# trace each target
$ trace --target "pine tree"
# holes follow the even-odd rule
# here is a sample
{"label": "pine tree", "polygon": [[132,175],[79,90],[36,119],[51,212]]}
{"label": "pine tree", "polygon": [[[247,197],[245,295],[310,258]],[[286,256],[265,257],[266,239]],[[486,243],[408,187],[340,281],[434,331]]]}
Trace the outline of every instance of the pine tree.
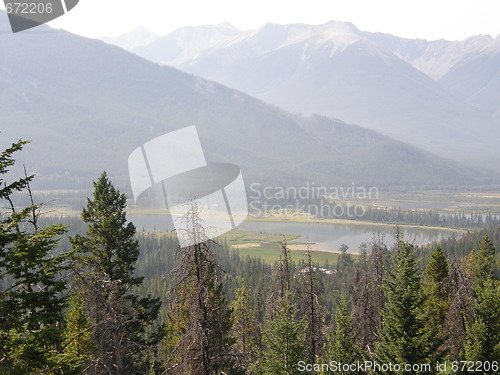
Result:
{"label": "pine tree", "polygon": [[[500,280],[489,280],[484,283],[482,288],[477,293],[477,305],[475,308],[475,316],[472,322],[468,324],[466,333],[467,341],[465,348],[465,359],[469,361],[478,361],[487,362],[498,361],[500,358]],[[485,371],[485,373],[497,373],[492,370],[490,371]]]}
{"label": "pine tree", "polygon": [[[472,260],[473,282],[474,291],[476,295],[477,302],[474,309],[474,318],[468,322],[466,332],[467,341],[465,347],[465,358],[470,361],[494,361],[500,358],[500,283],[496,276],[495,249],[487,236],[480,241],[478,250],[474,254]],[[494,373],[490,371],[485,373]]]}
{"label": "pine tree", "polygon": [[479,243],[478,250],[473,252],[472,269],[473,277],[473,281],[475,290],[481,290],[485,282],[486,282],[494,277],[496,272],[496,267],[495,256],[496,250],[488,236],[485,236]]}
{"label": "pine tree", "polygon": [[[5,176],[14,164],[13,154],[21,150],[27,142],[19,141],[0,154],[0,199],[7,203],[10,210],[4,213],[0,222],[0,297],[0,374],[7,374],[11,375],[33,373],[37,371],[51,371],[57,369],[60,364],[57,359],[58,349],[62,339],[62,327],[60,323],[63,319],[63,310],[66,304],[63,293],[67,287],[63,272],[68,268],[68,254],[56,255],[55,250],[58,242],[57,237],[65,233],[66,228],[59,224],[40,228],[39,221],[41,205],[34,204],[30,186],[33,176],[26,176],[11,183],[7,183]],[[13,201],[15,192],[27,192],[30,203],[28,207],[18,210]]]}
{"label": "pine tree", "polygon": [[217,245],[207,239],[200,216],[200,210],[196,202],[192,199],[189,209],[184,218],[187,224],[186,235],[191,236],[193,245],[179,249],[180,261],[174,272],[175,287],[173,291],[176,296],[169,313],[169,320],[170,324],[167,328],[166,347],[166,374],[218,375],[222,372],[229,374],[234,374],[238,373],[232,353],[232,346],[236,340],[230,335],[232,324],[232,311],[228,306],[228,302],[224,294],[223,285],[221,281],[221,270],[217,264],[211,246]]}
{"label": "pine tree", "polygon": [[90,363],[94,347],[92,340],[92,327],[85,310],[85,303],[83,295],[74,292],[69,299],[70,308],[65,318],[65,324],[63,348],[63,352],[62,357],[67,365],[64,369],[64,374],[82,374]]}
{"label": "pine tree", "polygon": [[282,251],[279,260],[276,264],[275,273],[275,288],[270,295],[270,301],[267,308],[267,315],[263,332],[263,346],[255,367],[256,374],[267,375],[287,375],[298,374],[298,362],[307,359],[308,351],[304,343],[306,337],[307,323],[304,318],[298,319],[298,308],[291,291],[292,266],[286,241],[281,243]]}
{"label": "pine tree", "polygon": [[[327,342],[325,346],[325,362],[334,361],[347,364],[353,364],[362,359],[362,350],[356,342],[356,336],[353,327],[352,317],[349,308],[348,301],[345,295],[341,295],[340,304],[335,314],[335,321],[334,319],[335,328],[328,333]],[[357,372],[342,372],[339,374],[353,374]]]}
{"label": "pine tree", "polygon": [[[438,350],[442,342],[436,338],[434,333],[425,331],[421,311],[422,302],[420,287],[420,277],[417,270],[413,244],[399,241],[395,255],[393,269],[389,271],[390,278],[385,279],[384,289],[387,300],[382,317],[382,328],[380,332],[380,341],[377,346],[377,360],[381,363],[407,363],[411,364],[426,363],[439,359]],[[414,372],[404,372],[410,374]]]}
{"label": "pine tree", "polygon": [[252,300],[251,291],[245,284],[243,280],[243,285],[235,291],[236,298],[232,305],[234,322],[233,323],[232,331],[233,335],[236,339],[235,346],[236,353],[240,359],[239,361],[240,365],[243,369],[248,369],[250,365],[256,358],[260,333],[258,321],[255,315]]}
{"label": "pine tree", "polygon": [[279,298],[275,310],[267,322],[268,325],[264,331],[263,338],[265,349],[257,366],[259,374],[266,375],[292,375],[301,374],[298,370],[298,363],[306,358],[306,352],[304,344],[306,325],[304,319],[297,320],[296,316],[298,311],[296,305],[293,301],[290,292],[286,292],[284,296]]}
{"label": "pine tree", "polygon": [[115,189],[104,172],[94,184],[93,199],[87,199],[87,206],[82,211],[82,218],[89,226],[85,236],[76,235],[70,239],[74,249],[80,255],[79,260],[80,270],[77,279],[81,288],[78,292],[84,296],[88,316],[92,325],[94,348],[92,359],[92,374],[135,374],[141,368],[150,366],[145,358],[150,354],[154,343],[153,337],[145,336],[145,330],[157,317],[160,306],[159,299],[148,297],[141,298],[132,292],[133,288],[139,286],[144,279],[133,275],[139,252],[139,247],[135,235],[135,226],[131,223],[127,223],[125,210],[126,204],[126,196]]}
{"label": "pine tree", "polygon": [[352,283],[354,271],[354,262],[350,253],[348,253],[349,247],[345,244],[341,244],[339,249],[340,253],[339,258],[337,265],[337,271],[336,276],[339,281],[339,289],[344,292],[347,292],[346,287]]}
{"label": "pine tree", "polygon": [[424,312],[425,324],[426,328],[431,332],[437,332],[439,336],[444,337],[442,330],[450,307],[449,299],[445,283],[448,277],[448,265],[445,256],[439,246],[434,253],[432,253],[431,258],[426,267],[423,274],[422,289],[424,300],[422,308]]}

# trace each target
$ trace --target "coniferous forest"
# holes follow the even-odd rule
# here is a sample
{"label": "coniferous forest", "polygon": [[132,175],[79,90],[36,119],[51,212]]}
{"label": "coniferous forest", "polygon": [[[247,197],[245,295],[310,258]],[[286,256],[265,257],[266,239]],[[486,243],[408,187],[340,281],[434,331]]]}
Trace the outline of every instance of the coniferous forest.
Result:
{"label": "coniferous forest", "polygon": [[[206,239],[198,206],[193,201],[185,218],[196,244],[181,249],[172,234],[139,232],[126,218],[126,196],[115,188],[105,172],[94,181],[94,192],[87,200],[80,219],[44,217],[42,204],[34,200],[31,185],[36,176],[28,175],[13,180],[8,173],[15,163],[16,155],[27,143],[19,140],[0,154],[0,198],[2,202],[0,243],[0,374],[13,375],[38,374],[186,374],[201,375],[244,374],[267,375],[318,374],[498,374],[500,363],[500,280],[499,265],[500,227],[494,225],[425,247],[413,246],[395,227],[396,245],[388,248],[380,238],[360,247],[360,256],[355,258],[344,249],[335,265],[315,264],[310,247],[300,262],[291,261],[288,243],[282,242],[280,260],[272,266],[255,257],[242,257],[225,243]],[[18,192],[28,197],[28,204],[18,206],[13,198]]]}

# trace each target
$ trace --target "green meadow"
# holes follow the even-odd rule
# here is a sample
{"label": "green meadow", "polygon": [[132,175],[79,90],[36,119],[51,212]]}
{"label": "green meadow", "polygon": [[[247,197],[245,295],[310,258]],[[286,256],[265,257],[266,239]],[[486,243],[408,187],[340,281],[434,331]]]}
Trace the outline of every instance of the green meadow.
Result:
{"label": "green meadow", "polygon": [[[243,257],[249,256],[262,258],[266,262],[272,264],[279,259],[282,243],[286,242],[290,250],[290,257],[295,263],[303,259],[307,248],[307,244],[303,242],[290,242],[299,238],[299,235],[289,234],[282,234],[258,232],[250,232],[237,229],[223,235],[218,238],[218,242],[225,243],[239,253]],[[312,252],[313,261],[321,265],[330,264],[336,264],[340,253],[325,251],[312,251]],[[355,259],[359,256],[356,254],[351,254]]]}

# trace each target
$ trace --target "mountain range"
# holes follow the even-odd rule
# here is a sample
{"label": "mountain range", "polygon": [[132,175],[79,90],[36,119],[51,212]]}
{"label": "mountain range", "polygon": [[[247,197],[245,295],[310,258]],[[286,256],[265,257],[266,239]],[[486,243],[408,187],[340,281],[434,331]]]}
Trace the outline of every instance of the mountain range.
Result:
{"label": "mountain range", "polygon": [[[239,165],[247,183],[255,181],[265,184],[296,185],[312,181],[328,186],[353,183],[366,186],[441,185],[463,185],[499,183],[498,176],[443,158],[359,126],[317,115],[310,116],[294,115],[236,90],[180,71],[174,68],[155,64],[117,47],[42,26],[33,31],[10,34],[5,12],[0,12],[0,147],[20,138],[29,139],[33,141],[18,157],[19,162],[38,174],[37,181],[39,188],[53,189],[89,187],[91,179],[105,169],[121,189],[128,191],[127,159],[132,151],[146,142],[173,130],[196,124],[207,160],[229,162]],[[164,163],[176,163],[174,159]]]}
{"label": "mountain range", "polygon": [[500,35],[495,38],[488,35],[482,35],[472,36],[462,41],[450,41],[442,40],[432,41],[404,39],[382,34],[369,34],[369,36],[413,66],[435,80],[451,93],[470,104],[498,118],[500,113]]}
{"label": "mountain range", "polygon": [[160,64],[172,66],[187,72],[237,89],[294,113],[311,114],[316,113],[354,123],[443,156],[474,165],[500,169],[500,111],[500,37],[475,36],[462,41],[433,41],[405,39],[385,34],[363,32],[350,23],[333,21],[322,25],[293,24],[289,25],[267,24],[256,30],[241,31],[228,24],[181,28],[152,42],[130,49],[133,53]]}

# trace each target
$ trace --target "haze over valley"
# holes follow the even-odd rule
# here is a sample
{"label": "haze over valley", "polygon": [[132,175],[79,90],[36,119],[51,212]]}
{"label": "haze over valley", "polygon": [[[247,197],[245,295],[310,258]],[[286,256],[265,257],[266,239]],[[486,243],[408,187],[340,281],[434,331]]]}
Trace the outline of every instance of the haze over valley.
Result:
{"label": "haze over valley", "polygon": [[[138,55],[160,64],[172,66],[201,77],[212,80],[242,91],[294,113],[311,114],[316,113],[365,127],[445,157],[477,166],[485,166],[498,170],[500,131],[500,101],[498,93],[500,85],[500,37],[484,36],[472,36],[462,41],[406,39],[386,34],[363,32],[350,23],[332,21],[321,25],[293,24],[266,24],[257,30],[241,31],[227,23],[216,25],[180,28],[164,36],[151,36],[144,28],[116,38],[104,39],[109,43],[116,43]],[[134,47],[127,44],[127,40],[135,40]],[[142,35],[144,39],[141,46],[137,38]]]}
{"label": "haze over valley", "polygon": [[[228,0],[168,2],[157,0],[65,0],[60,2],[4,3],[7,13],[0,9],[0,375],[321,375],[343,373],[372,374],[499,374],[500,349],[500,35],[471,35],[460,40],[427,40],[399,36],[452,35],[497,30],[498,1],[415,1],[381,0],[282,2],[255,0],[247,6]],[[116,36],[95,38],[104,29]],[[230,23],[253,26],[243,31]],[[273,21],[253,27],[265,17]],[[122,31],[142,24],[127,34]]]}

